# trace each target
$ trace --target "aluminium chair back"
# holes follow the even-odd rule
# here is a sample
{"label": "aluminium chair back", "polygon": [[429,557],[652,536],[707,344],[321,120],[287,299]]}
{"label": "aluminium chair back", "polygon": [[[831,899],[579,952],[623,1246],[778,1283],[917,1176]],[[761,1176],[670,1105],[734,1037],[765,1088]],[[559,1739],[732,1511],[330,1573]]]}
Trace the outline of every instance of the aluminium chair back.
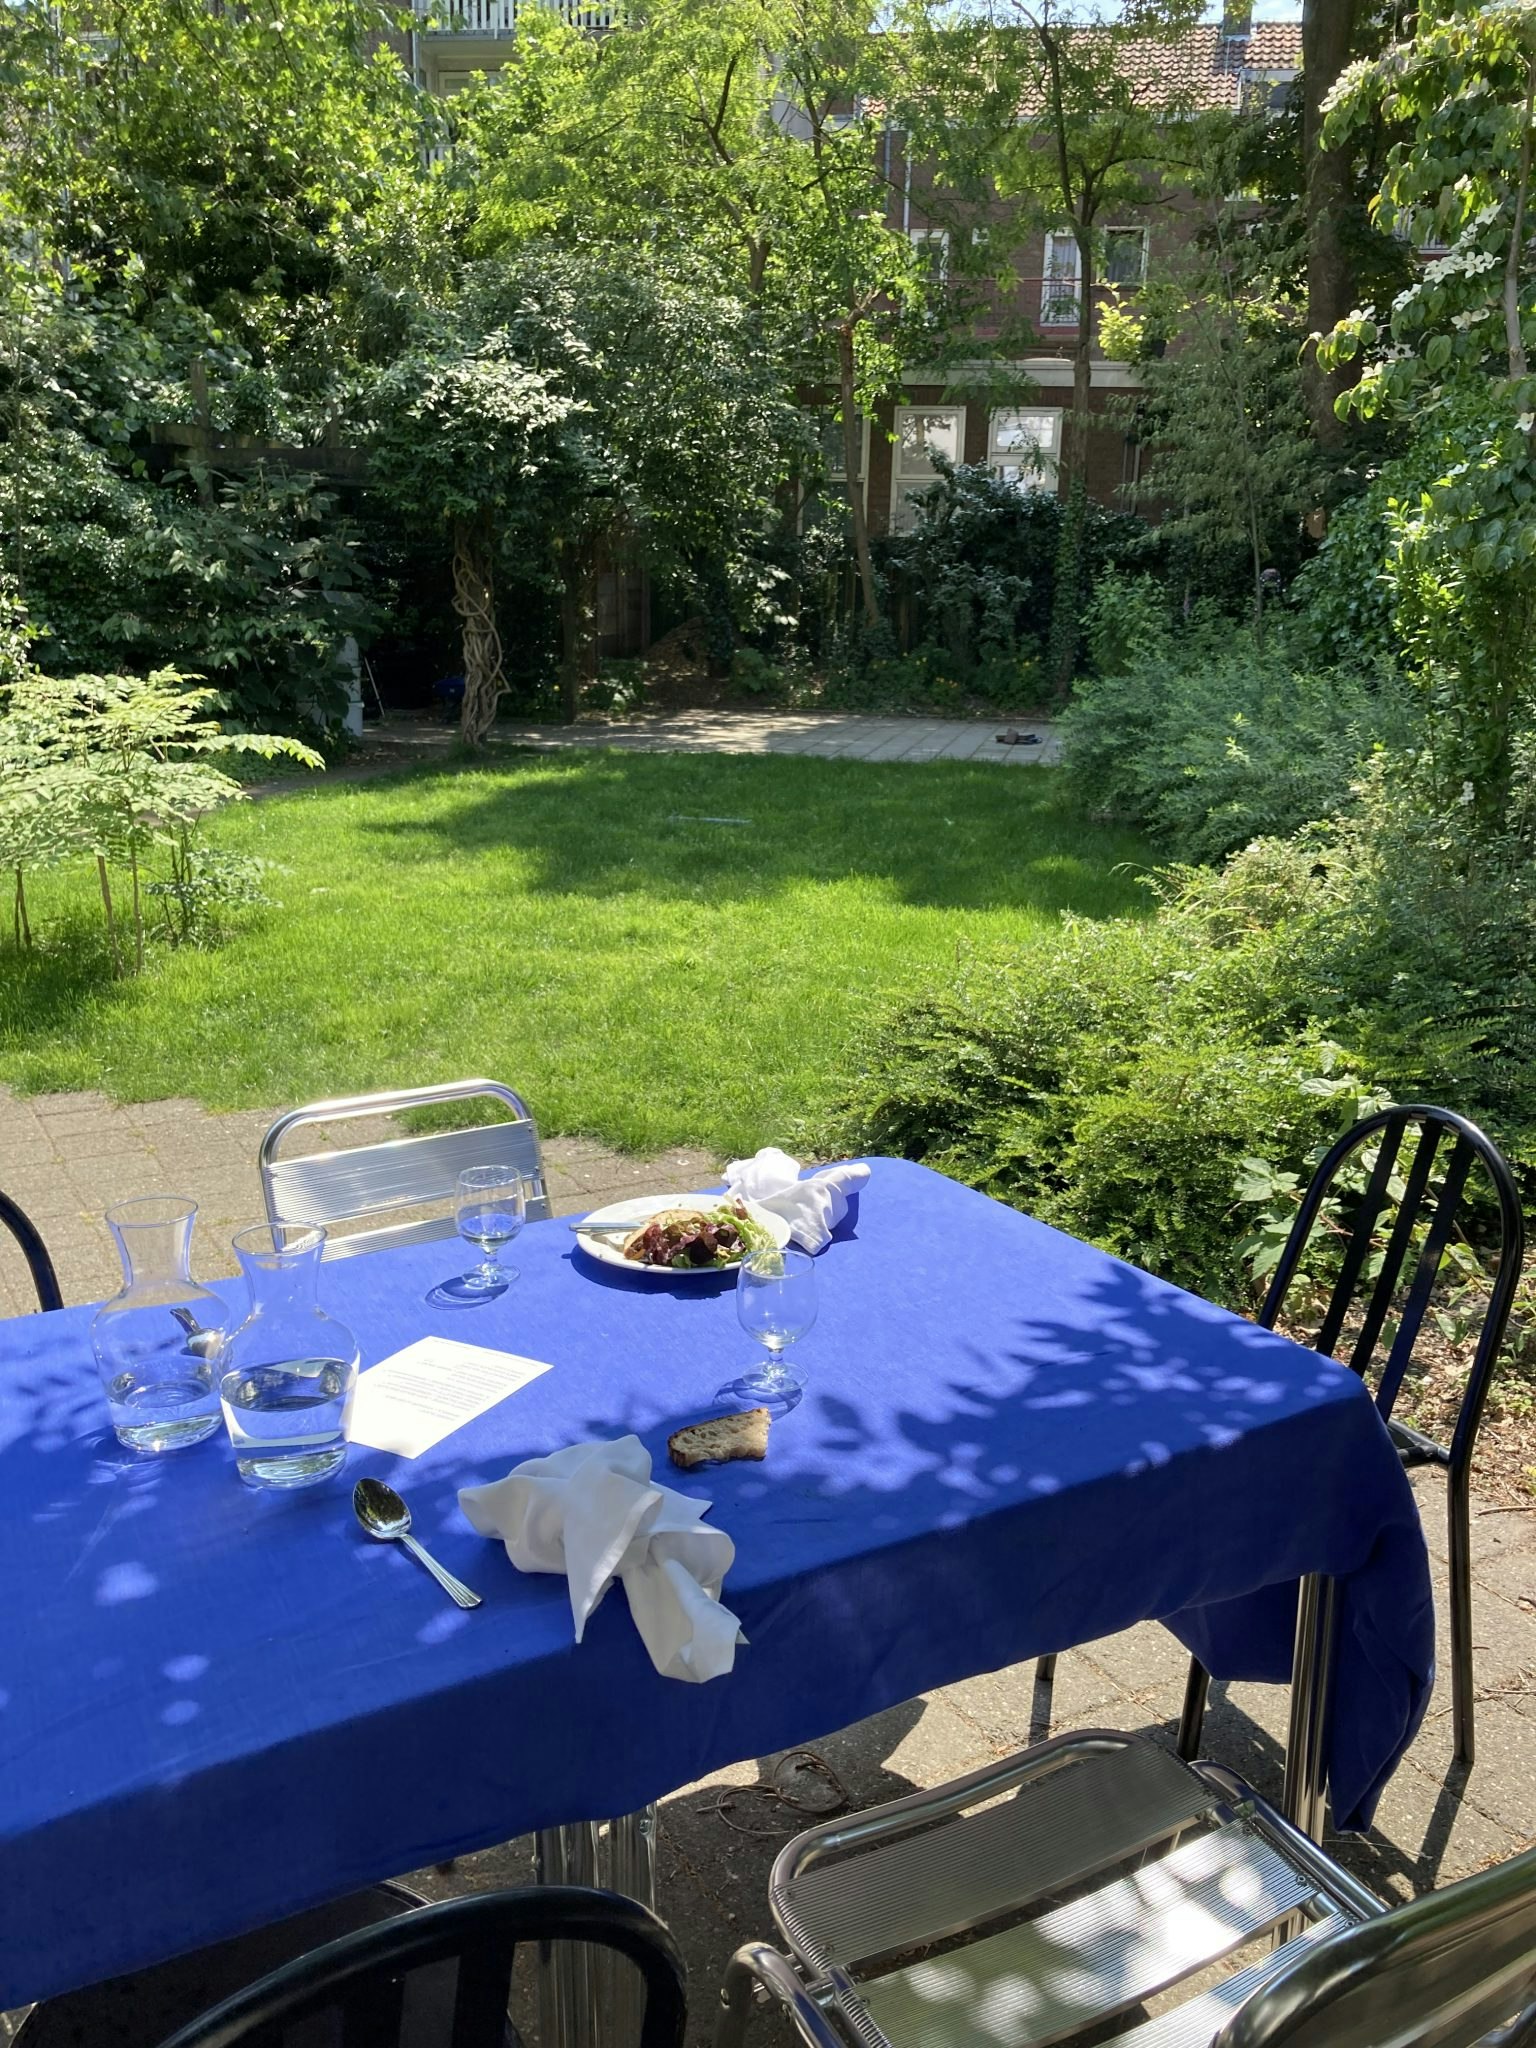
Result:
{"label": "aluminium chair back", "polygon": [[1536,1849],[1355,1926],[1300,1954],[1243,2005],[1216,2037],[1214,2048],[1467,2048],[1490,2039],[1508,2048],[1536,2040]]}
{"label": "aluminium chair back", "polygon": [[16,1242],[27,1265],[40,1310],[46,1312],[61,1308],[63,1303],[55,1269],[41,1234],[18,1204],[0,1191],[0,1225]]}
{"label": "aluminium chair back", "polygon": [[645,1995],[638,2048],[681,2048],[686,2021],[685,1965],[667,1928],[635,1900],[587,1887],[536,1886],[459,1897],[345,1936],[273,1972],[177,2032],[162,2048],[285,2048],[317,2040],[315,2022],[330,2018],[333,2028],[317,2035],[344,2048],[393,2048],[407,2039],[411,1975],[435,1965],[456,1965],[451,2030],[440,2048],[506,2048],[509,1998],[518,1945],[531,1942],[582,1942],[625,1956],[639,1972]]}
{"label": "aluminium chair back", "polygon": [[[1427,1105],[1401,1105],[1361,1120],[1333,1146],[1318,1167],[1305,1193],[1257,1319],[1262,1327],[1273,1327],[1285,1303],[1318,1217],[1342,1173],[1375,1141],[1377,1146],[1362,1195],[1346,1202],[1347,1232],[1340,1268],[1312,1348],[1329,1357],[1338,1356],[1351,1303],[1364,1301],[1359,1327],[1349,1333],[1348,1365],[1367,1377],[1414,1250],[1418,1249],[1375,1394],[1378,1409],[1388,1423],[1424,1323],[1455,1227],[1467,1204],[1469,1175],[1477,1161],[1486,1169],[1498,1212],[1497,1264],[1452,1442],[1441,1447],[1399,1425],[1392,1431],[1410,1461],[1459,1466],[1467,1462],[1507,1326],[1524,1250],[1523,1216],[1514,1177],[1502,1154],[1476,1125],[1456,1113]],[[1396,1202],[1377,1270],[1371,1272],[1379,1228]],[[1419,1139],[1406,1168],[1401,1166],[1405,1138],[1414,1126]]]}
{"label": "aluminium chair back", "polygon": [[[451,1215],[405,1222],[338,1236],[331,1226],[400,1209],[450,1202],[459,1173],[472,1166],[503,1165],[521,1170],[529,1184],[527,1218],[538,1221],[550,1215],[538,1129],[524,1100],[512,1089],[491,1079],[477,1079],[321,1101],[290,1111],[275,1121],[262,1140],[258,1162],[268,1220],[325,1226],[330,1233],[325,1257],[337,1257],[453,1236],[455,1227]],[[496,1123],[423,1134],[283,1159],[279,1150],[287,1135],[306,1126],[326,1125],[476,1099],[498,1101],[509,1114]]]}

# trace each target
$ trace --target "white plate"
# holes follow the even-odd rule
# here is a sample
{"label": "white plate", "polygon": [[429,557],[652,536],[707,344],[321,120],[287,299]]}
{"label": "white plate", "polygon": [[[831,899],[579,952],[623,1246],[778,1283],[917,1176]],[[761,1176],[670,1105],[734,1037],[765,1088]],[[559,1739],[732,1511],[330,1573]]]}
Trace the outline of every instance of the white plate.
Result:
{"label": "white plate", "polygon": [[[621,1237],[591,1233],[578,1225],[575,1235],[582,1250],[595,1260],[642,1278],[673,1281],[678,1279],[715,1277],[735,1271],[735,1267],[658,1267],[624,1258]],[[664,1209],[697,1207],[708,1210],[720,1206],[726,1198],[719,1194],[690,1193],[635,1197],[616,1202],[594,1212],[582,1221],[595,1224],[629,1224],[636,1227],[646,1218]],[[769,1231],[775,1244],[781,1248],[789,1243],[790,1228],[785,1220],[747,1200],[747,1214]]]}

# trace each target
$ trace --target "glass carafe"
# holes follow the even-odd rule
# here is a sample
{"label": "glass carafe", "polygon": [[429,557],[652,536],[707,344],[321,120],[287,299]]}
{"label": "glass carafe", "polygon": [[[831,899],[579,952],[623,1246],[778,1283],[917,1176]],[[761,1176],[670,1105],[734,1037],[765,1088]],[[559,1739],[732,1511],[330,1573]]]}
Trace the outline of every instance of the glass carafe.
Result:
{"label": "glass carafe", "polygon": [[337,1471],[344,1462],[359,1359],[358,1346],[350,1331],[318,1306],[317,1289],[325,1238],[323,1228],[279,1223],[245,1229],[232,1239],[250,1294],[250,1309],[244,1320],[225,1332],[217,1357],[219,1398],[241,1479],[256,1487],[294,1488],[315,1483]]}
{"label": "glass carafe", "polygon": [[116,1434],[124,1446],[156,1455],[203,1441],[217,1430],[220,1416],[212,1362],[226,1310],[217,1297],[190,1277],[190,1249],[197,1204],[186,1197],[152,1195],[118,1204],[104,1212],[123,1266],[124,1286],[98,1310],[92,1326],[93,1347]]}

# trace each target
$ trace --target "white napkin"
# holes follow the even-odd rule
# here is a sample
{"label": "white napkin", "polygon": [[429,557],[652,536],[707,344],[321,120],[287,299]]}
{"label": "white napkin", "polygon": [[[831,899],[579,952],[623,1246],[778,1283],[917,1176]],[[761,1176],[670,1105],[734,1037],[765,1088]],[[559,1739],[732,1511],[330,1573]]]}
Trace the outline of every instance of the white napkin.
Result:
{"label": "white napkin", "polygon": [[587,1621],[617,1577],[625,1587],[633,1620],[659,1673],[697,1683],[730,1672],[741,1636],[737,1619],[717,1597],[735,1554],[734,1541],[721,1530],[700,1526],[710,1504],[652,1482],[650,1455],[636,1435],[585,1443],[521,1463],[499,1482],[460,1490],[459,1506],[478,1534],[502,1537],[509,1557],[518,1570],[566,1574],[578,1645]]}
{"label": "white napkin", "polygon": [[766,1146],[749,1159],[730,1162],[726,1169],[726,1189],[777,1215],[790,1225],[791,1241],[810,1252],[819,1252],[829,1241],[833,1230],[846,1214],[850,1195],[870,1178],[867,1163],[851,1162],[821,1170],[802,1180],[800,1164],[780,1149]]}

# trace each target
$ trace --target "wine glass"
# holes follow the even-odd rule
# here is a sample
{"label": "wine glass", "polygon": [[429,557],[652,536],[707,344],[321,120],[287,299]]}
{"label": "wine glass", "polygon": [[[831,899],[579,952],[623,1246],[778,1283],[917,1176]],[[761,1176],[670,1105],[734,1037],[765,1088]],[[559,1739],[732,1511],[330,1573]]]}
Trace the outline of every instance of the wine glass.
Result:
{"label": "wine glass", "polygon": [[808,1253],[794,1249],[764,1248],[751,1253],[738,1266],[737,1309],[740,1326],[770,1353],[768,1364],[733,1383],[739,1395],[791,1403],[803,1386],[803,1380],[784,1366],[781,1353],[813,1327],[817,1313],[814,1261]]}
{"label": "wine glass", "polygon": [[480,1249],[483,1261],[478,1268],[444,1284],[444,1292],[457,1297],[483,1298],[502,1292],[518,1273],[500,1262],[500,1251],[516,1237],[525,1222],[527,1193],[524,1177],[515,1167],[490,1165],[467,1168],[458,1175],[455,1202],[455,1223],[460,1236]]}

